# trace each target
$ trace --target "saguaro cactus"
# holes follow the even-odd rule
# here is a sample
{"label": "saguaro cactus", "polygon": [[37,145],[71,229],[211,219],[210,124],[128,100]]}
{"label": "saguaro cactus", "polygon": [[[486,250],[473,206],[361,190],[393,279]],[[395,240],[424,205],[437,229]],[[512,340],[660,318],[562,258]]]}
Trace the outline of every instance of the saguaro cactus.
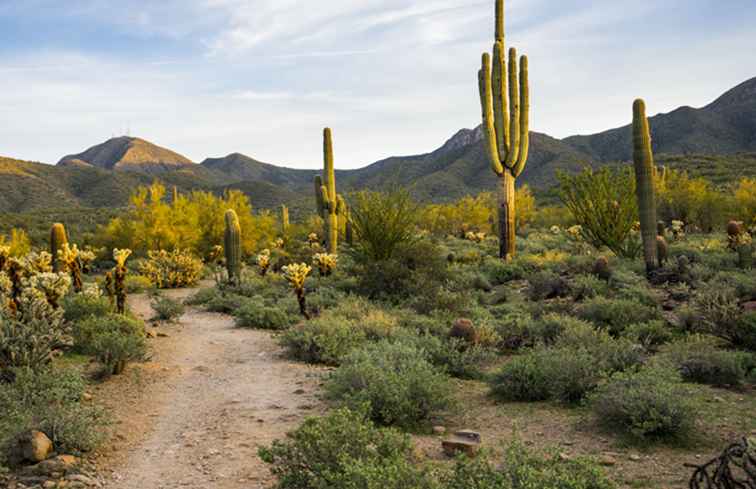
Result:
{"label": "saguaro cactus", "polygon": [[315,181],[317,205],[321,216],[324,220],[324,228],[328,252],[336,255],[338,247],[338,197],[336,191],[332,136],[332,132],[330,128],[324,128],[324,163],[323,178],[316,177]]}
{"label": "saguaro cactus", "polygon": [[237,214],[234,210],[230,209],[225,212],[225,224],[224,247],[226,260],[226,264],[229,280],[236,282],[241,278],[241,229]]}
{"label": "saguaro cactus", "polygon": [[641,99],[634,101],[633,132],[634,150],[633,155],[636,180],[636,189],[643,245],[644,257],[647,273],[652,273],[657,267],[658,250],[656,237],[657,233],[656,203],[654,183],[655,168],[648,120],[646,116],[646,109],[645,102]]}
{"label": "saguaro cactus", "polygon": [[177,202],[179,197],[179,193],[177,187],[175,186],[173,186],[172,191],[172,204],[175,206]]}
{"label": "saguaro cactus", "polygon": [[500,180],[498,188],[499,211],[498,211],[500,247],[500,258],[511,261],[515,254],[516,226],[515,187],[516,179],[523,171],[527,162],[529,150],[529,114],[530,110],[528,72],[528,59],[525,55],[520,58],[519,73],[518,77],[517,53],[515,47],[509,50],[508,67],[505,58],[504,0],[496,0],[496,14],[495,43],[493,49],[493,63],[490,55],[486,52],[482,57],[482,68],[479,72],[479,86],[482,110],[483,128],[486,139],[486,148],[493,171]]}
{"label": "saguaro cactus", "polygon": [[281,229],[284,236],[288,232],[290,224],[289,215],[289,208],[285,205],[281,205]]}
{"label": "saguaro cactus", "polygon": [[60,223],[54,223],[51,229],[50,240],[50,252],[52,256],[53,270],[57,273],[63,271],[64,264],[58,256],[58,252],[62,249],[63,245],[68,243],[66,232],[64,225]]}

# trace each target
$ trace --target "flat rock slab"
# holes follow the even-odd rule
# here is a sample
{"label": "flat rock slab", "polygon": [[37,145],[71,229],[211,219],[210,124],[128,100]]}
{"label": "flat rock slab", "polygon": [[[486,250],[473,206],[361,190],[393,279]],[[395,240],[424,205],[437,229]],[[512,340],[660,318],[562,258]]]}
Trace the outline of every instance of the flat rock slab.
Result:
{"label": "flat rock slab", "polygon": [[450,437],[442,441],[442,446],[444,453],[448,456],[453,457],[460,453],[462,453],[470,457],[476,456],[481,444],[481,437],[479,433],[468,430],[462,430],[456,432]]}

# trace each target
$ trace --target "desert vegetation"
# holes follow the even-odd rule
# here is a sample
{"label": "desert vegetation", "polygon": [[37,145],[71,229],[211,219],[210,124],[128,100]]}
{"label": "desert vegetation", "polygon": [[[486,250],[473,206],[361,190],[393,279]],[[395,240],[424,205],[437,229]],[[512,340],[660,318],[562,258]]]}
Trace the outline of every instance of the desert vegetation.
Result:
{"label": "desert vegetation", "polygon": [[[92,386],[104,384],[149,358],[153,329],[144,322],[179,323],[188,310],[231,317],[237,334],[264,329],[291,363],[312,365],[322,377],[323,416],[309,416],[287,436],[258,449],[281,489],[363,488],[547,488],[684,487],[694,471],[682,464],[712,458],[730,442],[756,434],[756,245],[756,180],[745,175],[731,187],[655,161],[644,100],[627,103],[633,122],[633,163],[559,174],[551,195],[535,196],[527,185],[516,186],[530,155],[528,58],[505,46],[504,1],[496,1],[494,53],[483,55],[479,77],[486,155],[496,179],[496,190],[443,203],[425,203],[408,188],[338,192],[334,133],[323,130],[323,173],[314,177],[307,212],[253,210],[250,198],[239,190],[178,192],[157,180],[132,192],[128,207],[98,223],[45,222],[45,234],[15,224],[0,240],[0,471],[43,463],[50,456],[90,454],[119,429],[90,394]],[[146,319],[133,310],[129,298],[146,297],[154,316]],[[186,301],[169,296],[170,289],[192,289]],[[637,468],[618,461],[631,449]]]}

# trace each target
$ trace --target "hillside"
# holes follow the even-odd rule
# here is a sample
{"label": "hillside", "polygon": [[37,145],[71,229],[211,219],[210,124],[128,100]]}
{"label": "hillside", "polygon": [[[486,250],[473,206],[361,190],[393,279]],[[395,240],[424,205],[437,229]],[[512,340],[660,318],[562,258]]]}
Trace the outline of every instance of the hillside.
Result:
{"label": "hillside", "polygon": [[135,171],[154,174],[172,170],[193,164],[190,160],[179,154],[151,143],[142,139],[123,136],[111,139],[101,144],[94,146],[79,154],[64,156],[57,165],[71,167],[94,167],[111,170],[120,170]]}
{"label": "hillside", "polygon": [[[653,148],[656,153],[677,154],[699,154],[720,155],[756,151],[756,77],[732,89],[707,106],[699,109],[688,107],[682,107],[668,114],[660,114],[650,119],[653,142]],[[599,161],[626,161],[632,158],[632,131],[631,124],[623,127],[592,135],[566,138],[565,143]]]}

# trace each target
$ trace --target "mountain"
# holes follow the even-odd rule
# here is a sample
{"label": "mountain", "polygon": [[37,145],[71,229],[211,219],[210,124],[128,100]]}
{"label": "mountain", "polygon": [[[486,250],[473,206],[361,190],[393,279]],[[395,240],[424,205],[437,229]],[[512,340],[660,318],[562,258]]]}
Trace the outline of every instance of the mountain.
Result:
{"label": "mountain", "polygon": [[[120,207],[128,204],[128,197],[137,186],[150,183],[156,178],[184,193],[194,189],[221,193],[229,188],[246,192],[256,208],[271,208],[283,203],[302,209],[312,208],[312,179],[320,171],[287,168],[262,162],[238,153],[219,158],[208,158],[199,165],[174,152],[138,138],[118,137],[78,154],[64,157],[57,166],[0,158],[0,211],[11,212],[78,207]],[[694,176],[704,176],[718,185],[725,185],[742,176],[756,176],[756,82],[756,77],[732,89],[702,109],[686,107],[650,118],[657,163],[689,171]],[[492,174],[485,152],[481,126],[459,131],[435,151],[420,155],[388,158],[360,169],[336,171],[340,193],[362,189],[383,190],[408,186],[417,200],[439,202],[494,189],[498,181]],[[531,133],[531,150],[528,164],[517,183],[528,184],[538,193],[546,192],[555,184],[558,171],[575,172],[582,168],[630,160],[633,154],[630,125],[589,136],[576,136],[560,140],[538,133]]]}
{"label": "mountain", "polygon": [[59,161],[58,166],[79,167],[94,167],[111,170],[122,170],[135,171],[153,174],[179,169],[193,164],[190,160],[179,154],[151,143],[142,139],[123,136],[111,139],[101,144],[94,146],[79,154],[65,156]]}
{"label": "mountain", "polygon": [[[681,107],[668,114],[660,114],[650,119],[654,153],[671,154],[696,154],[719,155],[756,151],[756,77],[730,90],[710,104],[702,108]],[[593,135],[572,137],[562,140],[567,144],[599,161],[626,161],[632,159],[632,125],[622,127]]]}

